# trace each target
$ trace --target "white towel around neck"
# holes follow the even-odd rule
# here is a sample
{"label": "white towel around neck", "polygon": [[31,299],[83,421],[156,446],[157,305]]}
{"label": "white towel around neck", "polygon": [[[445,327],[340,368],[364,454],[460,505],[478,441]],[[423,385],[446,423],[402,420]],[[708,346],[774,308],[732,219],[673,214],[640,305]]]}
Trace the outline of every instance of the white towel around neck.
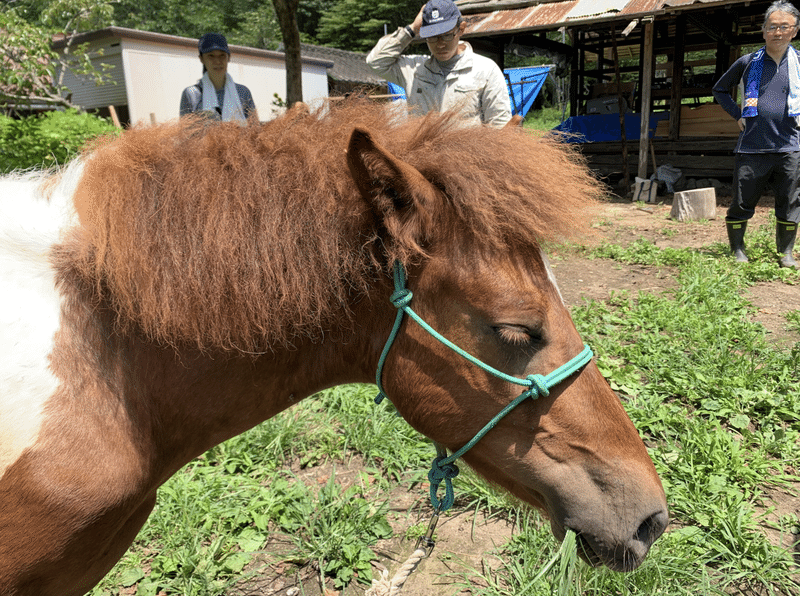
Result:
{"label": "white towel around neck", "polygon": [[[240,98],[234,82],[230,74],[226,74],[223,104],[221,111],[221,119],[224,121],[236,120],[244,124],[246,119]],[[205,72],[201,80],[202,94],[202,110],[215,110],[219,108],[216,90],[210,79],[208,72]]]}

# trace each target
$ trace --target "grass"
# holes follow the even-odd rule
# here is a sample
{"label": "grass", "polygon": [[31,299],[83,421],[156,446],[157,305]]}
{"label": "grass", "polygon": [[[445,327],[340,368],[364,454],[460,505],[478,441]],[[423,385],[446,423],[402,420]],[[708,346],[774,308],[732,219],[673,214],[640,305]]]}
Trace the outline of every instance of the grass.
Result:
{"label": "grass", "polygon": [[554,107],[545,107],[538,110],[531,110],[525,117],[523,127],[536,130],[549,130],[560,124],[562,113],[561,109]]}
{"label": "grass", "polygon": [[[771,226],[749,233],[750,264],[735,265],[721,244],[698,249],[663,249],[642,240],[627,246],[608,243],[597,248],[555,247],[556,251],[578,251],[591,258],[612,259],[618,263],[675,268],[676,286],[659,294],[618,292],[605,301],[587,301],[573,308],[574,322],[595,353],[600,370],[623,397],[629,414],[645,440],[666,489],[673,522],[640,569],[626,575],[589,568],[575,557],[574,536],[558,546],[540,516],[491,488],[466,469],[455,482],[458,508],[480,510],[513,520],[518,529],[509,542],[484,555],[485,564],[476,569],[464,563],[449,577],[455,587],[480,596],[619,595],[799,595],[798,571],[790,553],[771,543],[765,531],[769,490],[797,488],[800,463],[800,342],[783,349],[772,345],[764,328],[753,320],[754,308],[743,296],[746,286],[763,281],[800,285],[800,274],[776,267]],[[120,586],[137,586],[137,595],[181,594],[186,596],[224,594],[249,573],[257,557],[275,557],[294,568],[310,565],[323,570],[334,587],[369,583],[374,543],[391,532],[387,519],[387,490],[399,483],[419,492],[433,450],[393,412],[390,404],[373,405],[373,386],[344,386],[327,391],[213,449],[184,468],[161,489],[157,509],[128,554],[92,594],[118,594]],[[303,481],[290,471],[355,457],[364,461],[359,477],[341,485],[333,469],[327,479]],[[784,514],[774,528],[787,533],[800,531],[797,512]],[[786,314],[786,327],[800,331],[800,310]],[[282,549],[264,547],[273,536],[284,536]],[[402,532],[414,536],[425,529],[414,526]]]}

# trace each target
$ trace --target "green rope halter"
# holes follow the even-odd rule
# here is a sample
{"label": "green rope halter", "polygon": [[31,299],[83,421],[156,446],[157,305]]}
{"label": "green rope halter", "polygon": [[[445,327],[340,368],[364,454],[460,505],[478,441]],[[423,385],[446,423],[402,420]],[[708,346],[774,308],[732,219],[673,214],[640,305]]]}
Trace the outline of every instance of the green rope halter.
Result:
{"label": "green rope halter", "polygon": [[[487,372],[499,378],[526,388],[522,393],[505,407],[495,416],[467,443],[448,457],[444,447],[436,444],[437,456],[433,461],[429,474],[431,502],[437,511],[445,511],[452,507],[454,499],[452,481],[459,473],[458,467],[453,463],[471,448],[493,428],[510,412],[527,398],[535,399],[539,396],[548,396],[550,388],[565,380],[586,365],[593,358],[593,351],[585,344],[583,351],[571,360],[546,376],[535,374],[522,379],[508,375],[486,364],[460,348],[441,335],[416,314],[409,306],[413,296],[412,292],[406,287],[406,272],[401,262],[395,261],[393,268],[395,289],[390,298],[391,302],[398,310],[393,327],[380,357],[375,380],[379,390],[374,403],[379,403],[387,396],[382,385],[382,371],[389,351],[398,333],[405,313],[412,318],[426,331],[436,339],[461,356]],[[439,486],[443,479],[445,483],[445,498],[440,501],[437,496]]]}

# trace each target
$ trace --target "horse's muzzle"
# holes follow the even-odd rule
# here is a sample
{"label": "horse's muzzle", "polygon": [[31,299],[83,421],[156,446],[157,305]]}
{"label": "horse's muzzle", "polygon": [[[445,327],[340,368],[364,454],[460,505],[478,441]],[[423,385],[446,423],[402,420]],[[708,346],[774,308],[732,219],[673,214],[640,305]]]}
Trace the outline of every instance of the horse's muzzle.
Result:
{"label": "horse's muzzle", "polygon": [[629,572],[635,570],[644,560],[647,555],[652,544],[662,535],[669,523],[669,516],[666,510],[661,510],[645,518],[629,538],[616,543],[610,543],[605,540],[573,528],[576,532],[578,554],[589,564],[596,567],[605,565],[612,570],[620,572]]}

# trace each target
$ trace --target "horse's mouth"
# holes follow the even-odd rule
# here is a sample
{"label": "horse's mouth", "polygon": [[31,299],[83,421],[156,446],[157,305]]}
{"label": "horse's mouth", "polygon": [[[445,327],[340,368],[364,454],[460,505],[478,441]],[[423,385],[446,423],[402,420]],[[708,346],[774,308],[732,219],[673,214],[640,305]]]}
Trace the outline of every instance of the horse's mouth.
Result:
{"label": "horse's mouth", "polygon": [[580,533],[576,533],[576,547],[578,555],[588,564],[593,567],[600,567],[604,565],[602,558],[596,553],[587,539]]}
{"label": "horse's mouth", "polygon": [[630,551],[626,549],[616,549],[612,552],[603,553],[597,551],[598,546],[593,546],[593,540],[580,532],[576,532],[576,546],[577,554],[588,564],[593,567],[606,567],[613,571],[620,572],[628,572],[632,571],[638,567],[643,557],[638,558]]}

